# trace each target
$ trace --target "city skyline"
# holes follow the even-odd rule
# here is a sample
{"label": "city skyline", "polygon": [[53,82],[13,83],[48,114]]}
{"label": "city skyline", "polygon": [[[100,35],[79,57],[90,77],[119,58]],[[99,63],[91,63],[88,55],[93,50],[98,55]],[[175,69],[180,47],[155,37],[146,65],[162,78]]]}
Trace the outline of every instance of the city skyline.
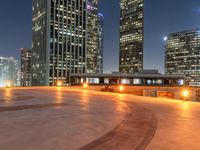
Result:
{"label": "city skyline", "polygon": [[[155,0],[155,3],[152,4],[146,0],[144,2],[145,17],[144,50],[144,68],[157,68],[163,72],[164,70],[164,46],[163,37],[171,33],[186,30],[194,29],[199,27],[200,21],[196,18],[200,17],[200,13],[199,9],[200,3],[194,0],[189,1],[191,2],[176,0],[175,2],[171,0],[167,2],[162,2],[159,0]],[[0,14],[8,17],[6,18],[12,18],[12,20],[5,20],[2,24],[1,33],[0,39],[2,43],[6,43],[0,45],[0,56],[15,56],[19,61],[20,52],[20,48],[23,47],[31,48],[31,1],[21,1],[21,3],[14,2],[13,6],[9,9],[13,10],[5,15],[4,13],[6,8],[10,7],[9,2],[4,2],[4,7],[1,8],[2,13]],[[119,27],[118,20],[115,18],[118,18],[120,13],[119,10],[119,1],[109,1],[105,3],[105,0],[100,0],[100,12],[104,14],[105,20],[105,27],[104,62],[104,72],[118,71],[118,62],[119,43],[118,39],[119,33],[115,31],[117,31]],[[110,56],[115,56],[111,62],[110,60]],[[7,44],[6,40],[7,41],[12,41],[12,44]],[[9,31],[4,30],[5,27],[9,27]],[[112,22],[108,20],[112,18],[110,17],[114,18]],[[110,13],[110,7],[114,10]],[[157,12],[161,13],[158,17]],[[20,6],[24,3],[23,7]],[[16,17],[12,17],[13,14]],[[4,16],[0,16],[2,18]]]}

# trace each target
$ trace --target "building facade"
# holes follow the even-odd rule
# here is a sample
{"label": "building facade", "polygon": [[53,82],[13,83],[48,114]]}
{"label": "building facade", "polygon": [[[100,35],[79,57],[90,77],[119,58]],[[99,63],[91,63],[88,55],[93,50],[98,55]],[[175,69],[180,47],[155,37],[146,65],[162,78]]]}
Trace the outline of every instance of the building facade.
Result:
{"label": "building facade", "polygon": [[98,0],[33,0],[32,3],[33,7],[32,30],[32,53],[33,51],[32,60],[32,86],[41,86],[56,85],[58,81],[62,81],[63,85],[70,83],[70,78],[71,74],[80,73],[84,73],[88,72],[93,73],[99,73],[99,68],[98,59],[101,58],[98,53],[99,49],[98,26]]}
{"label": "building facade", "polygon": [[123,73],[135,73],[143,69],[143,41],[144,17],[144,4],[143,0],[121,0],[120,3],[121,10],[120,23],[120,52],[119,67],[119,71]]}
{"label": "building facade", "polygon": [[200,86],[200,30],[198,29],[194,29],[196,30],[192,30],[175,33],[170,34],[167,39],[165,45],[166,50],[165,51],[165,73],[168,74],[181,74],[186,76],[187,78],[187,83],[191,86]]}
{"label": "building facade", "polygon": [[32,53],[31,49],[23,48],[21,50],[21,86],[31,86],[31,61]]}
{"label": "building facade", "polygon": [[13,86],[18,86],[18,61],[16,60],[12,57],[0,57],[0,87],[5,87],[8,83]]}
{"label": "building facade", "polygon": [[101,25],[102,25],[103,18],[102,18],[103,16],[98,14],[98,0],[88,0],[87,7],[87,73],[102,73],[103,67],[102,61],[103,57],[102,48],[103,48],[100,42],[102,42],[102,31],[103,29]]}
{"label": "building facade", "polygon": [[99,13],[98,14],[98,42],[97,57],[97,69],[98,67],[97,73],[103,73],[103,61],[104,45],[104,18],[103,14]]}
{"label": "building facade", "polygon": [[159,73],[158,70],[142,70],[135,74],[120,73],[104,74],[76,74],[72,75],[73,77],[73,83],[76,84],[80,84],[87,83],[93,85],[124,85],[143,86],[183,86],[185,82],[185,76],[183,75],[164,75]]}
{"label": "building facade", "polygon": [[32,40],[33,38],[32,47],[33,54],[32,61],[32,66],[33,70],[32,77],[32,86],[41,86],[56,85],[57,81],[62,81],[63,85],[70,83],[70,75],[76,73],[86,73],[87,35],[86,31],[87,11],[87,0],[32,0],[33,9],[33,16],[32,21],[33,25],[32,30]]}

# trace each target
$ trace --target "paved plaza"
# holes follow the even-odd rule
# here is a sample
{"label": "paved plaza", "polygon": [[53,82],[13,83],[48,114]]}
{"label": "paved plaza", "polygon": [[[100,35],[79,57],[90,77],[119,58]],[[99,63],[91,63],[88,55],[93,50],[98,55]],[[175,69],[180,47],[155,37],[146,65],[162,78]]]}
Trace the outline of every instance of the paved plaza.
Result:
{"label": "paved plaza", "polygon": [[149,98],[123,94],[105,93],[72,88],[70,87],[58,87],[40,88],[37,87],[33,88],[10,88],[0,89],[0,150],[74,150],[78,149],[83,150],[167,150],[175,150],[179,149],[184,150],[196,150],[200,149],[199,143],[200,139],[200,103],[159,98]]}

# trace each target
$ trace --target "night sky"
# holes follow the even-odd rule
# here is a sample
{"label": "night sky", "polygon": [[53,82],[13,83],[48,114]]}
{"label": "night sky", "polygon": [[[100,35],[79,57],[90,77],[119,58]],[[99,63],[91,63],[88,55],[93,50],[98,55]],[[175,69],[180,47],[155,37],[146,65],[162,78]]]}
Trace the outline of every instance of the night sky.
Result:
{"label": "night sky", "polygon": [[[164,69],[164,43],[163,38],[170,33],[179,31],[192,29],[200,27],[200,0],[145,0],[145,21],[144,64],[144,68],[159,69],[162,73]],[[20,57],[20,48],[24,47],[31,48],[31,15],[31,0],[23,0],[17,1],[13,1],[3,1],[0,6],[0,56],[13,56],[19,59]],[[100,0],[100,12],[104,14],[105,19],[104,58],[104,72],[118,71],[119,51],[119,18],[120,14],[119,9],[119,0]]]}

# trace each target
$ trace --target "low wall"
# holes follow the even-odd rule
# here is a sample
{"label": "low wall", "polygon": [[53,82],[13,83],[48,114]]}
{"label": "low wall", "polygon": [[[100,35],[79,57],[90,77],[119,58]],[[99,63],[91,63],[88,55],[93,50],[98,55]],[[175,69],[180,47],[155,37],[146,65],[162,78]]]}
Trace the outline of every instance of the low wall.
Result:
{"label": "low wall", "polygon": [[[171,87],[153,86],[129,86],[123,85],[123,90],[120,90],[120,86],[118,85],[112,85],[107,89],[106,90],[105,85],[88,85],[87,87],[79,86],[76,87],[79,88],[89,90],[100,91],[107,92],[122,93],[131,94],[140,96],[157,97],[162,97],[174,99],[179,99],[191,101],[200,101],[200,89],[196,88],[192,88],[186,87],[188,88],[180,87]],[[185,97],[183,95],[183,91],[186,90],[187,90],[189,94],[189,95]]]}
{"label": "low wall", "polygon": [[[179,99],[191,101],[196,101],[200,102],[200,88],[190,87],[175,87],[157,86],[135,86],[123,85],[123,90],[120,90],[120,85],[113,85],[109,86],[109,90],[105,90],[105,85],[89,85],[86,87],[84,87],[80,85],[73,85],[65,88],[72,88],[89,90],[98,91],[108,92],[121,93],[131,94],[140,96],[157,97],[164,97],[172,99]],[[183,91],[186,90],[187,90],[189,94],[187,97],[183,97]],[[14,87],[20,89],[24,89],[24,87]],[[40,89],[42,87],[34,87],[35,88],[33,89],[38,88]],[[32,87],[25,87],[28,88],[34,88]],[[54,88],[53,86],[52,88]]]}

